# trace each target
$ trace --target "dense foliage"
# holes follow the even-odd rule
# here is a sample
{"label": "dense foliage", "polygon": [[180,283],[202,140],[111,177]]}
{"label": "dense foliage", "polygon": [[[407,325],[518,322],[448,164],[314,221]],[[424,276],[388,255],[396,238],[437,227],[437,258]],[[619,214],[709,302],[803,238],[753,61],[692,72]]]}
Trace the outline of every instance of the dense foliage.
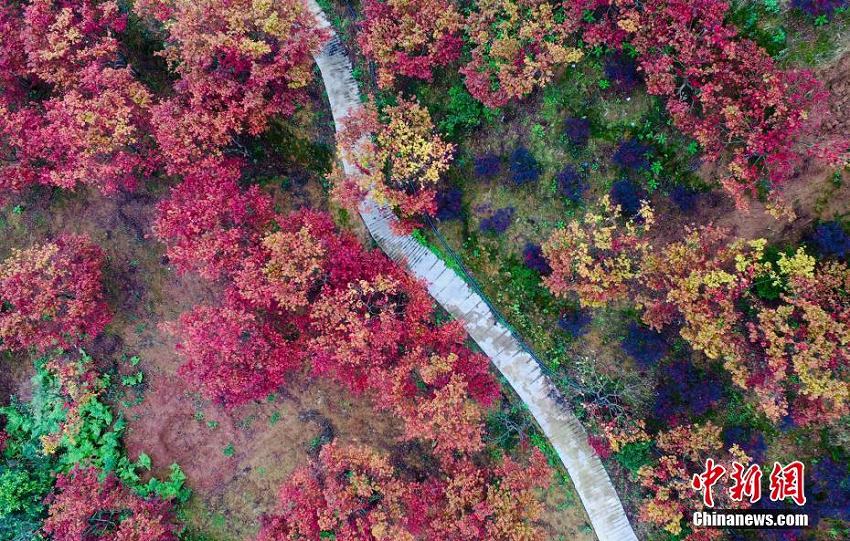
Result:
{"label": "dense foliage", "polygon": [[[142,477],[151,467],[151,459],[142,453],[136,461],[131,461],[124,451],[121,440],[127,422],[105,403],[109,379],[97,373],[93,359],[84,354],[77,356],[65,354],[37,360],[32,399],[26,404],[13,399],[12,405],[0,408],[0,420],[4,420],[3,448],[0,452],[0,535],[4,539],[39,539],[42,526],[56,539],[80,540],[101,539],[138,539],[171,540],[177,531],[171,512],[172,502],[185,502],[189,495],[184,485],[185,475],[173,464],[167,481],[153,477],[146,481]],[[137,533],[146,533],[150,537],[133,537]]]}
{"label": "dense foliage", "polygon": [[225,406],[232,407],[273,392],[285,382],[285,376],[301,364],[303,355],[267,322],[262,321],[258,316],[236,307],[196,307],[193,311],[182,315],[176,334],[181,338],[177,349],[188,361],[180,367],[180,374],[199,385],[207,396]]}
{"label": "dense foliage", "polygon": [[385,123],[380,122],[378,111],[370,105],[357,109],[345,121],[344,129],[337,136],[342,158],[355,166],[355,171],[343,173],[336,186],[338,200],[351,204],[360,200],[365,193],[369,193],[379,203],[389,204],[402,219],[409,219],[422,214],[434,216],[436,210],[435,200],[437,183],[450,165],[455,146],[445,142],[436,132],[428,110],[417,102],[398,96],[398,105],[386,106],[382,112],[388,118]]}
{"label": "dense foliage", "polygon": [[[631,220],[621,227],[617,222],[619,210],[609,206],[555,232],[543,249],[554,271],[544,282],[555,295],[576,294],[583,305],[599,306],[631,299],[642,310],[642,322],[657,330],[677,326],[680,336],[710,359],[722,360],[734,383],[749,392],[754,403],[774,422],[789,414],[801,425],[835,422],[850,410],[850,381],[842,368],[848,361],[845,346],[850,338],[847,315],[850,304],[846,287],[850,272],[845,264],[830,262],[819,264],[802,249],[780,253],[774,260],[767,254],[765,240],[746,241],[729,239],[727,232],[708,226],[690,229],[683,240],[673,242],[657,250],[640,238],[653,222],[644,220],[639,229]],[[646,361],[658,358],[658,349],[637,336],[629,339],[631,352]]]}
{"label": "dense foliage", "polygon": [[127,541],[135,540],[154,541],[177,541],[177,528],[170,515],[170,508],[167,503],[157,499],[146,500],[133,493],[112,474],[108,474],[101,481],[99,473],[95,468],[76,468],[67,474],[61,474],[57,477],[54,490],[47,498],[48,514],[42,530],[56,541],[89,541],[104,540]]}
{"label": "dense foliage", "polygon": [[461,69],[468,91],[488,107],[501,107],[512,99],[523,98],[536,88],[545,85],[553,78],[555,69],[564,64],[577,62],[583,55],[580,49],[564,45],[565,38],[575,29],[575,21],[565,17],[560,7],[543,0],[482,0],[476,4],[476,10],[469,17],[467,30],[473,45],[471,61]]}
{"label": "dense foliage", "polygon": [[104,253],[85,236],[63,235],[52,242],[41,245],[35,245],[23,250],[17,249],[0,265],[0,346],[4,349],[15,350],[31,348],[43,352],[53,348],[78,346],[99,333],[112,317],[105,301],[102,281],[103,277]]}
{"label": "dense foliage", "polygon": [[167,254],[170,260],[180,272],[193,270],[208,278],[215,278],[235,272],[242,259],[244,250],[249,246],[256,243],[263,228],[272,218],[272,200],[255,187],[243,192],[239,187],[240,168],[238,162],[213,160],[198,165],[183,181],[171,190],[170,196],[159,203],[156,221],[153,226],[153,233],[168,246]]}
{"label": "dense foliage", "polygon": [[358,43],[363,54],[378,64],[378,85],[387,89],[393,86],[396,76],[406,76],[431,81],[435,68],[447,65],[459,57],[462,46],[460,32],[464,21],[454,3],[448,0],[366,0],[363,5],[363,19],[358,37]]}
{"label": "dense foliage", "polygon": [[134,187],[137,178],[149,175],[157,163],[150,136],[149,116],[152,99],[149,91],[135,79],[131,67],[114,62],[119,53],[119,42],[114,35],[124,29],[127,18],[113,1],[63,3],[50,0],[38,0],[22,5],[3,2],[0,17],[6,24],[0,53],[5,69],[0,100],[0,197],[35,184],[72,188],[82,185],[94,186],[105,192]]}
{"label": "dense foliage", "polygon": [[506,458],[493,470],[483,469],[466,460],[452,461],[444,465],[445,471],[424,481],[407,480],[400,477],[388,457],[367,447],[333,445],[324,446],[317,460],[294,473],[280,491],[278,511],[266,518],[256,541],[271,541],[286,538],[357,540],[403,540],[428,539],[450,541],[481,539],[504,541],[519,539],[543,539],[543,533],[534,525],[543,511],[534,496],[534,490],[545,485],[549,472],[542,454],[534,452],[527,467]]}
{"label": "dense foliage", "polygon": [[248,0],[225,2],[207,0],[200,2],[180,0],[146,0],[135,6],[136,11],[162,27],[166,46],[164,56],[179,79],[175,85],[176,95],[157,104],[152,111],[156,139],[166,159],[168,172],[184,174],[197,163],[211,155],[218,155],[234,136],[245,134],[257,135],[265,129],[272,115],[292,115],[296,106],[306,98],[306,87],[312,78],[312,55],[323,38],[305,4],[295,1],[255,2]]}
{"label": "dense foliage", "polygon": [[620,50],[627,41],[637,54],[637,60],[646,80],[647,91],[666,100],[667,109],[676,127],[699,142],[706,159],[716,159],[731,153],[726,172],[719,180],[739,206],[747,206],[745,196],[756,196],[760,188],[770,188],[787,180],[801,154],[796,144],[801,137],[814,131],[821,114],[819,108],[825,97],[822,86],[809,71],[781,70],[766,51],[750,40],[740,37],[736,29],[723,21],[729,5],[719,0],[702,0],[696,3],[679,0],[657,0],[641,3],[631,1],[587,0],[573,5],[575,11],[590,9],[599,15],[583,25],[582,38],[591,45],[601,44]]}

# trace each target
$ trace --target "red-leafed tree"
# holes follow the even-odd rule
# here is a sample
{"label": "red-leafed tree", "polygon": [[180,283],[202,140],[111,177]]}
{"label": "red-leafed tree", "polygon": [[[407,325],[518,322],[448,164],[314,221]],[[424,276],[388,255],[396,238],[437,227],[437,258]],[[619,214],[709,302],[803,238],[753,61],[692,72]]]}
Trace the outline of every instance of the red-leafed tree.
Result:
{"label": "red-leafed tree", "polygon": [[278,510],[266,517],[257,541],[273,541],[296,538],[318,539],[324,536],[346,541],[393,540],[466,541],[470,539],[486,539],[496,541],[543,540],[544,534],[537,524],[543,509],[536,492],[549,485],[551,472],[542,454],[536,450],[525,465],[508,458],[493,466],[479,466],[466,459],[454,461],[422,482],[406,480],[393,468],[388,458],[368,448],[331,443],[323,448],[318,458],[308,467],[297,470],[280,490]]}
{"label": "red-leafed tree", "polygon": [[729,5],[721,0],[653,0],[646,2],[602,0],[586,0],[569,4],[573,13],[593,12],[596,17],[584,25],[583,36],[585,42],[619,48],[627,41],[636,49],[641,70],[645,73],[648,93],[663,97],[676,127],[699,142],[708,160],[723,159],[727,167],[718,179],[740,207],[747,207],[748,196],[754,196],[760,187],[772,188],[790,177],[802,154],[801,140],[815,132],[825,113],[821,110],[826,96],[821,85],[809,71],[781,70],[765,51],[750,40],[740,37],[734,27],[723,22]]}
{"label": "red-leafed tree", "polygon": [[155,499],[142,499],[123,486],[113,474],[107,474],[103,481],[99,480],[100,473],[95,468],[77,468],[68,473],[57,476],[54,492],[47,497],[48,515],[43,526],[43,531],[56,541],[176,541],[178,528],[174,521],[171,504]]}
{"label": "red-leafed tree", "polygon": [[408,350],[394,366],[372,372],[372,386],[379,406],[391,410],[405,422],[406,438],[432,440],[437,455],[450,456],[456,452],[471,453],[482,449],[483,421],[484,407],[491,405],[499,397],[499,387],[489,371],[489,360],[482,355],[473,353],[465,346],[466,332],[459,323],[450,323],[427,331],[408,346]]}
{"label": "red-leafed tree", "polygon": [[[679,536],[686,516],[695,511],[709,509],[703,506],[702,493],[692,487],[693,477],[705,471],[706,459],[711,459],[731,472],[733,460],[747,467],[751,460],[736,444],[725,449],[721,436],[721,428],[709,422],[702,425],[687,425],[676,427],[659,435],[656,444],[660,456],[656,464],[643,466],[637,473],[638,481],[650,494],[640,506],[640,520],[654,524],[672,534]],[[750,505],[749,501],[734,501],[724,483],[714,486],[712,494],[715,505],[721,508],[746,508]]]}
{"label": "red-leafed tree", "polygon": [[79,80],[84,68],[93,65],[99,68],[117,60],[118,44],[116,34],[122,32],[126,25],[126,15],[121,13],[118,2],[111,0],[104,1],[86,0],[75,2],[51,0],[33,0],[25,7],[23,33],[29,71],[41,80],[53,85],[57,90],[74,86]]}
{"label": "red-leafed tree", "polygon": [[129,67],[118,67],[118,43],[115,34],[123,29],[126,17],[120,13],[115,2],[83,2],[73,3],[36,0],[20,10],[10,4],[3,7],[0,23],[10,31],[0,47],[0,64],[5,72],[0,86],[0,195],[19,191],[33,184],[72,188],[82,185],[94,186],[106,193],[135,186],[137,178],[148,176],[157,164],[148,122],[152,98],[147,89],[135,80]]}
{"label": "red-leafed tree", "polygon": [[235,306],[211,307],[201,306],[183,315],[173,330],[178,339],[177,351],[186,359],[179,369],[180,375],[199,386],[207,397],[227,407],[234,407],[252,400],[263,398],[285,383],[287,375],[302,365],[304,356],[302,345],[288,341],[282,331],[275,328],[272,322],[264,321],[257,315]]}
{"label": "red-leafed tree", "polygon": [[318,458],[307,467],[296,470],[280,491],[278,508],[273,515],[265,517],[257,541],[276,541],[282,539],[317,539],[328,537],[342,541],[375,541],[384,540],[413,541],[417,538],[411,530],[409,523],[417,518],[408,508],[406,502],[411,499],[418,484],[399,480],[388,458],[367,447],[339,445],[331,442],[321,450]]}
{"label": "red-leafed tree", "polygon": [[20,6],[12,2],[4,1],[0,3],[0,34],[4,37],[0,42],[0,107],[9,106],[24,100],[27,89],[27,60],[24,48],[24,40],[21,21],[23,17]]}
{"label": "red-leafed tree", "polygon": [[396,362],[404,345],[413,343],[424,332],[432,311],[432,302],[423,288],[384,257],[383,266],[374,268],[370,276],[363,276],[338,289],[325,289],[311,308],[310,317],[311,338],[310,349],[314,373],[332,378],[355,392],[361,392],[371,387],[371,379],[377,371],[385,371]]}
{"label": "red-leafed tree", "polygon": [[528,540],[539,541],[546,539],[545,533],[538,524],[544,509],[537,493],[550,485],[552,472],[541,452],[535,449],[525,464],[505,457],[496,465],[479,466],[466,459],[459,460],[447,466],[444,479],[440,484],[440,503],[429,525],[430,532],[427,538],[445,541],[459,541],[471,539],[490,539],[496,541]]}
{"label": "red-leafed tree", "polygon": [[257,245],[266,226],[273,218],[272,200],[255,186],[245,190],[240,189],[238,182],[240,174],[238,161],[209,160],[200,166],[181,183],[172,189],[170,196],[158,205],[158,214],[153,227],[154,235],[167,245],[167,254],[179,272],[196,271],[204,277],[212,279],[230,275],[238,269],[248,250]]}
{"label": "red-leafed tree", "polygon": [[312,78],[313,54],[323,38],[305,4],[295,0],[282,0],[260,3],[249,0],[236,0],[232,2],[175,0],[170,2],[145,2],[139,6],[142,14],[161,18],[164,25],[166,46],[165,57],[180,79],[175,86],[177,96],[157,107],[154,113],[157,140],[168,160],[167,165],[173,173],[212,153],[218,152],[233,136],[245,133],[255,135],[263,132],[271,115],[289,115],[306,96],[306,87]]}
{"label": "red-leafed tree", "polygon": [[363,54],[378,64],[378,83],[383,89],[394,86],[396,76],[412,77],[431,81],[434,68],[447,65],[457,59],[461,52],[462,44],[460,33],[464,22],[454,3],[448,0],[366,0],[363,5],[363,19],[357,39]]}
{"label": "red-leafed tree", "polygon": [[100,248],[92,244],[86,236],[64,235],[54,241],[22,250],[13,249],[12,254],[0,266],[0,341],[3,349],[17,350],[31,347],[40,352],[56,347],[71,347],[97,335],[110,320],[109,310],[104,300],[102,277],[104,255]]}
{"label": "red-leafed tree", "polygon": [[147,120],[151,98],[145,87],[133,79],[129,69],[112,69],[90,65],[74,75],[80,80],[59,97],[15,111],[0,108],[0,136],[7,141],[3,152],[9,156],[0,170],[4,177],[0,184],[0,190],[18,190],[32,183],[37,183],[71,189],[79,185],[95,186],[105,193],[111,193],[120,188],[134,189],[137,178],[149,175],[155,165],[152,141],[148,135],[149,125]]}

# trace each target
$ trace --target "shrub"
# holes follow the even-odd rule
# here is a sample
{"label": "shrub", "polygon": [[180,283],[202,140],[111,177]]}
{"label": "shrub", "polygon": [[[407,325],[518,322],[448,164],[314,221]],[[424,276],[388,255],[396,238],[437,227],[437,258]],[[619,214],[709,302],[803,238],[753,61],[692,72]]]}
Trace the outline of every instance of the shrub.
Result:
{"label": "shrub", "polygon": [[791,5],[796,8],[811,16],[816,17],[823,15],[828,17],[832,17],[836,10],[847,7],[848,0],[792,0]]}
{"label": "shrub", "polygon": [[615,152],[612,158],[615,164],[624,169],[632,171],[638,171],[645,170],[649,165],[649,161],[647,157],[652,151],[651,147],[643,144],[635,139],[628,139],[621,143]]}
{"label": "shrub", "polygon": [[556,177],[556,180],[558,193],[565,197],[574,203],[581,203],[584,191],[589,188],[589,184],[584,179],[582,175],[571,165],[566,165]]}
{"label": "shrub", "polygon": [[669,193],[670,200],[678,207],[681,212],[686,213],[692,211],[695,207],[700,193],[682,185],[676,185]]}
{"label": "shrub", "polygon": [[819,519],[824,518],[846,521],[850,521],[850,470],[846,464],[835,460],[827,455],[820,459],[811,469],[811,480],[806,487],[811,496],[807,504],[807,510],[811,506],[815,516],[815,525]]}
{"label": "shrub", "polygon": [[646,368],[657,363],[668,354],[668,346],[662,335],[655,331],[638,323],[632,322],[629,326],[626,337],[622,340],[621,345],[624,351],[634,359],[642,367]]}
{"label": "shrub", "polygon": [[737,444],[745,453],[756,461],[762,460],[767,447],[762,433],[747,427],[736,425],[732,425],[724,428],[722,435],[725,446],[730,448],[733,444]]}
{"label": "shrub", "polygon": [[474,172],[476,176],[488,179],[492,178],[499,174],[502,166],[501,158],[497,155],[490,153],[478,157],[474,159]]}
{"label": "shrub", "polygon": [[590,137],[590,122],[587,118],[567,117],[564,122],[564,133],[571,143],[577,147],[585,147]]}
{"label": "shrub", "polygon": [[512,207],[506,207],[497,210],[490,216],[481,220],[479,227],[482,232],[495,233],[501,234],[505,232],[511,224],[515,209]]}
{"label": "shrub", "polygon": [[651,452],[652,446],[652,442],[648,441],[634,442],[625,444],[619,452],[614,455],[614,458],[625,468],[634,474],[643,467],[652,462],[652,457]]}
{"label": "shrub", "polygon": [[471,61],[460,70],[470,94],[489,107],[501,107],[513,99],[522,98],[550,81],[559,65],[576,62],[584,56],[580,49],[565,46],[566,39],[575,28],[577,22],[572,13],[563,13],[556,7],[544,0],[486,0],[476,4],[477,9],[470,14],[467,23],[467,32],[472,42]]}
{"label": "shrub", "polygon": [[574,309],[562,313],[558,321],[558,327],[564,331],[569,333],[574,337],[582,336],[588,332],[587,326],[590,324],[593,318],[589,311],[582,309]]}
{"label": "shrub", "polygon": [[84,339],[96,337],[110,320],[110,312],[104,300],[102,273],[105,259],[102,249],[92,244],[86,236],[64,235],[53,242],[33,246],[24,250],[13,249],[11,256],[0,264],[0,349],[17,350],[33,347],[41,353],[51,348],[78,346]]}
{"label": "shrub", "polygon": [[519,186],[534,181],[538,180],[540,173],[538,163],[532,154],[524,147],[518,147],[512,153],[510,157],[510,168],[513,180]]}
{"label": "shrub", "polygon": [[492,110],[485,108],[482,104],[469,94],[465,87],[461,85],[455,85],[449,88],[445,114],[438,123],[439,132],[443,133],[450,140],[455,138],[463,132],[479,127],[483,119],[490,119],[493,115]]}
{"label": "shrub", "polygon": [[815,228],[811,236],[811,240],[815,248],[819,254],[825,257],[835,257],[841,259],[845,258],[850,252],[850,236],[840,222],[836,221],[831,221],[818,224]]}
{"label": "shrub", "polygon": [[462,212],[462,201],[463,191],[457,187],[453,187],[437,192],[436,200],[437,208],[436,219],[444,221],[460,219]]}
{"label": "shrub", "polygon": [[523,252],[523,258],[526,266],[544,276],[551,274],[552,270],[548,263],[543,255],[542,249],[540,245],[532,243],[527,243]]}
{"label": "shrub", "polygon": [[100,473],[94,468],[76,468],[69,473],[58,475],[54,492],[48,497],[49,515],[44,524],[44,531],[55,541],[83,541],[116,540],[177,541],[177,529],[170,504],[156,499],[142,499],[123,486],[114,474],[107,474],[103,481],[98,480]]}
{"label": "shrub", "polygon": [[641,202],[645,197],[644,192],[634,183],[628,179],[623,179],[613,184],[610,192],[611,200],[614,204],[619,205],[624,215],[628,217],[635,216],[641,208]]}
{"label": "shrub", "polygon": [[605,60],[604,67],[605,76],[612,84],[612,89],[621,95],[626,96],[630,95],[633,91],[642,81],[642,79],[638,71],[638,65],[635,59],[623,53],[608,54]]}
{"label": "shrub", "polygon": [[656,390],[656,397],[654,409],[655,416],[668,424],[675,425],[693,422],[694,418],[703,415],[723,397],[723,388],[721,382],[715,377],[709,377],[686,360],[676,360],[660,370],[659,378],[660,382]]}

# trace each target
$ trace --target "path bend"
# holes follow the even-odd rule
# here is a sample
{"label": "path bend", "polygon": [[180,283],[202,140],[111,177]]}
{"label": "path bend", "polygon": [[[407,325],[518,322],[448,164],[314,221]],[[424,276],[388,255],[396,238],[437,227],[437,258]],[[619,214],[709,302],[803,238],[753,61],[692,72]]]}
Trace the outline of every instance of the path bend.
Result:
{"label": "path bend", "polygon": [[[412,274],[426,283],[430,294],[455,318],[463,323],[468,333],[499,370],[524,402],[562,461],[586,510],[595,533],[600,541],[628,541],[637,540],[613,485],[600,459],[587,442],[587,434],[581,423],[567,407],[562,395],[536,361],[507,328],[499,323],[487,303],[469,287],[465,280],[427,248],[408,235],[395,234],[392,227],[395,217],[389,209],[379,206],[368,198],[360,204],[360,214],[374,240],[390,258],[407,267]],[[361,104],[360,95],[345,48],[315,0],[306,0],[320,27],[326,29],[331,36],[315,59],[324,83],[337,130],[349,113]],[[353,164],[343,161],[345,173],[356,173]]]}

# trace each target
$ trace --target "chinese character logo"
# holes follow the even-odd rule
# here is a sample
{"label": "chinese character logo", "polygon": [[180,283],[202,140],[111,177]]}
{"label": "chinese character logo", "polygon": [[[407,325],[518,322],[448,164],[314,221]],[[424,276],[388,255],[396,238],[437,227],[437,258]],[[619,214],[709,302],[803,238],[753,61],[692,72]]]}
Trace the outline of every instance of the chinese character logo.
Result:
{"label": "chinese character logo", "polygon": [[[769,497],[771,501],[782,501],[789,497],[799,506],[805,505],[806,501],[804,483],[804,465],[799,461],[794,461],[785,466],[775,461],[769,477]],[[728,491],[731,500],[737,502],[747,501],[751,503],[757,503],[762,498],[762,478],[763,474],[759,465],[753,463],[747,467],[737,462],[733,462],[730,474],[731,486]],[[694,475],[691,482],[692,488],[701,492],[703,503],[706,507],[714,507],[714,499],[713,488],[724,476],[727,472],[726,468],[710,458],[705,461],[705,468],[702,473]]]}
{"label": "chinese character logo", "polygon": [[795,461],[783,467],[775,461],[769,480],[770,482],[770,497],[771,501],[780,501],[790,497],[798,506],[802,506],[806,503],[806,499],[804,491],[804,465],[799,461]]}
{"label": "chinese character logo", "polygon": [[713,486],[723,477],[726,472],[726,468],[720,465],[716,465],[713,459],[710,458],[706,460],[705,471],[701,474],[695,474],[692,479],[692,486],[695,490],[702,491],[704,505],[708,507],[713,507],[714,503],[712,491]]}

